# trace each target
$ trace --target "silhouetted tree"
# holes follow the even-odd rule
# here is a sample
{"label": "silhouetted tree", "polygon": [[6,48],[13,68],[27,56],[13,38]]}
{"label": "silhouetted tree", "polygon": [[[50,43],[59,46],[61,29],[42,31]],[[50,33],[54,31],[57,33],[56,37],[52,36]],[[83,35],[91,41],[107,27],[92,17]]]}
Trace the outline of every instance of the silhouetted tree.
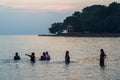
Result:
{"label": "silhouetted tree", "polygon": [[81,26],[79,18],[81,13],[80,12],[76,12],[72,14],[73,15],[68,17],[64,20],[63,24],[64,26],[68,26],[69,25],[73,26],[73,31],[76,32],[80,32],[81,30],[80,26],[81,28]]}
{"label": "silhouetted tree", "polygon": [[49,28],[49,32],[53,34],[57,34],[62,32],[62,23],[54,23],[50,26],[53,26]]}
{"label": "silhouetted tree", "polygon": [[66,30],[66,28],[69,24],[70,25],[73,27],[73,32],[81,32],[86,33],[84,32],[95,33],[120,33],[120,3],[112,2],[109,6],[99,5],[94,5],[87,7],[82,10],[82,12],[77,11],[75,12],[70,16],[66,17],[63,21],[63,23],[53,23],[49,29],[50,33],[54,34],[59,33],[60,33],[64,30]]}

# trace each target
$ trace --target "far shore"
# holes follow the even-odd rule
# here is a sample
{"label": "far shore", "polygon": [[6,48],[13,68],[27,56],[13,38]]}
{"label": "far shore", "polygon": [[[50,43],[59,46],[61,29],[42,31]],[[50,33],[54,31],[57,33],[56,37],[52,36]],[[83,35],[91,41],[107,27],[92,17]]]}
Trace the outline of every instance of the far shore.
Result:
{"label": "far shore", "polygon": [[70,37],[120,37],[120,34],[116,34],[112,33],[108,34],[109,33],[100,33],[102,34],[94,33],[62,33],[60,34],[56,34],[54,35],[50,34],[46,35],[48,34],[42,34],[44,35],[39,34],[38,36],[57,36]]}

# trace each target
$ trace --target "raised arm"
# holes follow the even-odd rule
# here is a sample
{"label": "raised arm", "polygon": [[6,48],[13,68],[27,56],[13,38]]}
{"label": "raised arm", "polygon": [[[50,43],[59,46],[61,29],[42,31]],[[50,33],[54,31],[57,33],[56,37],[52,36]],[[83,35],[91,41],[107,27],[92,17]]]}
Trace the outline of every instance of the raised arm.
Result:
{"label": "raised arm", "polygon": [[24,55],[31,57],[31,55],[27,54]]}

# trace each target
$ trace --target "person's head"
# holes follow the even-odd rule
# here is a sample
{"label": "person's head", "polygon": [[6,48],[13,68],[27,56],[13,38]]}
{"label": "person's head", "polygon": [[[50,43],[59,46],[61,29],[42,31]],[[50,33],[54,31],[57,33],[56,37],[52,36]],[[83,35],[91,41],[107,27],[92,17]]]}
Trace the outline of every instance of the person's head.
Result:
{"label": "person's head", "polygon": [[45,52],[43,52],[44,57],[45,56]]}
{"label": "person's head", "polygon": [[46,55],[48,55],[48,51],[46,51]]}
{"label": "person's head", "polygon": [[102,52],[104,52],[104,50],[102,49],[99,50]]}
{"label": "person's head", "polygon": [[66,51],[66,55],[69,55],[69,51]]}
{"label": "person's head", "polygon": [[40,60],[44,60],[44,58],[45,57],[41,56]]}
{"label": "person's head", "polygon": [[43,59],[43,56],[41,56],[41,59]]}
{"label": "person's head", "polygon": [[35,54],[33,51],[32,53],[33,57]]}
{"label": "person's head", "polygon": [[18,52],[16,52],[15,55],[18,56]]}

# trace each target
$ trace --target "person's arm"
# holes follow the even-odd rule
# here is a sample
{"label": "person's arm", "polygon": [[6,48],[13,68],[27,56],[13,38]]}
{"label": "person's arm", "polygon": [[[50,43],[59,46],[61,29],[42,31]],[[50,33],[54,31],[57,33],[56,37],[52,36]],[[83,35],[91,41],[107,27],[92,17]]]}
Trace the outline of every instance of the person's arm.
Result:
{"label": "person's arm", "polygon": [[20,56],[19,55],[19,60],[21,60]]}
{"label": "person's arm", "polygon": [[31,57],[31,55],[27,54],[24,55]]}
{"label": "person's arm", "polygon": [[104,55],[105,59],[107,55],[105,53]]}

